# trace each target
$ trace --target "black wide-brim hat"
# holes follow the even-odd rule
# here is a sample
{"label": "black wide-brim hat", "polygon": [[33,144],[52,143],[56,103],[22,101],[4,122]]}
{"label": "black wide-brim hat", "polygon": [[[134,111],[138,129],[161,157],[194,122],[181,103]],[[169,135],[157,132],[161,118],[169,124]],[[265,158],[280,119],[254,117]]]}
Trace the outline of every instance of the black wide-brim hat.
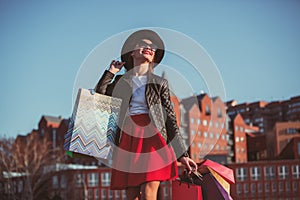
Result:
{"label": "black wide-brim hat", "polygon": [[137,43],[144,39],[147,39],[157,46],[157,49],[155,53],[153,67],[160,63],[163,58],[165,51],[164,43],[163,42],[159,35],[155,32],[151,30],[138,30],[130,35],[125,41],[121,51],[121,58],[122,62],[126,62],[123,66],[128,70],[132,69],[134,67],[133,64],[133,60],[131,54],[131,53],[134,49]]}

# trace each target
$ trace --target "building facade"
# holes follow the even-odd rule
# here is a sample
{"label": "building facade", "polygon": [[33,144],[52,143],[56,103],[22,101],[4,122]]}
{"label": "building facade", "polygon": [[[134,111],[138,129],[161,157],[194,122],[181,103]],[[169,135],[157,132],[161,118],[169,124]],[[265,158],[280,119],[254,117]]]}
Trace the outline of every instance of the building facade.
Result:
{"label": "building facade", "polygon": [[300,121],[300,96],[296,96],[284,101],[278,101],[268,102],[260,101],[249,103],[238,104],[235,102],[227,102],[227,114],[230,116],[238,114],[241,114],[245,122],[249,125],[253,125],[259,127],[261,133],[265,133],[273,130],[273,128],[277,122]]}
{"label": "building facade", "polygon": [[202,95],[195,96],[185,99],[181,100],[181,130],[183,131],[183,135],[186,135],[188,139],[189,152],[192,158],[197,162],[198,162],[204,158],[208,158],[212,160],[217,161],[221,163],[227,163],[227,156],[228,148],[227,150],[226,125],[226,114],[225,105],[219,97],[214,98],[210,98],[207,94],[200,94]]}
{"label": "building facade", "polygon": [[242,163],[233,163],[228,165],[228,167],[234,170],[236,183],[231,186],[231,194],[234,199],[244,200],[263,199],[288,199],[295,200],[299,199],[300,195],[300,164],[299,160],[279,160],[275,161],[265,161]]}
{"label": "building facade", "polygon": [[300,137],[300,121],[292,121],[288,122],[279,122],[275,123],[273,130],[270,131],[266,133],[267,141],[268,157],[272,159],[273,159],[279,156],[279,155],[288,143],[295,137]]}

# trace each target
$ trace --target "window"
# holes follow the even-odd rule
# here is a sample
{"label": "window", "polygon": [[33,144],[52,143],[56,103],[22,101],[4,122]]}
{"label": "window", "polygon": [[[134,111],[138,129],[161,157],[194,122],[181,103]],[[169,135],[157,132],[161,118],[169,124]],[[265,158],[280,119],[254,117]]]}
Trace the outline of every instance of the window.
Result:
{"label": "window", "polygon": [[283,192],[284,188],[283,182],[279,182],[279,191],[282,192]]}
{"label": "window", "polygon": [[236,142],[239,142],[239,138],[238,135],[235,139]]}
{"label": "window", "polygon": [[66,188],[67,185],[66,180],[66,176],[65,175],[61,175],[60,186],[62,188]]}
{"label": "window", "polygon": [[216,139],[219,139],[220,138],[220,134],[218,132],[216,135]]}
{"label": "window", "polygon": [[88,199],[91,200],[93,199],[93,190],[92,189],[88,189]]}
{"label": "window", "polygon": [[216,128],[220,127],[219,126],[219,122],[216,122],[215,125]]}
{"label": "window", "polygon": [[255,183],[251,183],[251,193],[254,194],[256,193],[256,184]]}
{"label": "window", "polygon": [[210,136],[210,138],[213,139],[214,137],[214,135],[211,131]]}
{"label": "window", "polygon": [[221,108],[218,108],[218,112],[217,110],[218,113],[218,117],[221,118],[222,116],[222,112]]}
{"label": "window", "polygon": [[58,176],[56,175],[52,177],[52,187],[54,188],[58,188]]}
{"label": "window", "polygon": [[241,137],[240,140],[242,142],[244,142],[244,137]]}
{"label": "window", "polygon": [[237,193],[239,196],[242,192],[242,188],[241,184],[237,184],[236,187]]}
{"label": "window", "polygon": [[198,131],[198,136],[201,136],[201,131]]}
{"label": "window", "polygon": [[300,155],[300,142],[297,144],[298,148],[298,155]]}
{"label": "window", "polygon": [[41,137],[43,137],[45,133],[45,131],[43,127],[41,130]]}
{"label": "window", "polygon": [[209,126],[212,127],[213,125],[213,121],[210,121]]}
{"label": "window", "polygon": [[244,184],[244,194],[248,194],[249,192],[249,185],[248,184]]}
{"label": "window", "polygon": [[198,144],[198,148],[201,148],[202,147],[202,143],[200,141]]}
{"label": "window", "polygon": [[191,130],[192,137],[193,136],[195,135],[195,130]]}
{"label": "window", "polygon": [[244,132],[244,128],[242,127],[240,127],[240,132]]}
{"label": "window", "polygon": [[56,129],[53,129],[52,132],[52,144],[53,148],[56,148]]}
{"label": "window", "polygon": [[266,182],[268,183],[265,183],[265,191],[267,194],[270,190],[270,183]]}
{"label": "window", "polygon": [[187,123],[186,111],[183,106],[184,105],[180,105],[180,114],[181,112],[180,116],[180,120],[183,125],[186,125]]}
{"label": "window", "polygon": [[298,183],[295,181],[293,181],[292,185],[293,183],[293,191],[296,192],[298,191]]}
{"label": "window", "polygon": [[106,199],[107,195],[106,193],[106,189],[102,189],[101,192],[101,197],[102,199]]}
{"label": "window", "polygon": [[199,119],[197,119],[197,124],[200,125],[201,124],[201,120]]}
{"label": "window", "polygon": [[252,167],[250,168],[251,176],[251,180],[260,180],[261,178],[261,168],[259,167]]}
{"label": "window", "polygon": [[126,199],[126,191],[124,190],[122,190],[122,198],[125,199]]}
{"label": "window", "polygon": [[99,189],[95,189],[94,192],[94,194],[95,200],[99,200]]}
{"label": "window", "polygon": [[259,182],[257,185],[257,189],[259,193],[262,193],[263,189],[262,183]]}
{"label": "window", "polygon": [[84,183],[85,179],[85,174],[76,174],[76,187],[82,187]]}
{"label": "window", "polygon": [[240,168],[237,168],[236,171],[236,176],[239,181],[243,181],[247,180],[247,172],[246,168],[242,168],[244,167]]}
{"label": "window", "polygon": [[204,132],[204,136],[205,138],[209,135],[208,134],[207,132]]}
{"label": "window", "polygon": [[119,190],[115,190],[115,199],[118,200],[120,199],[120,191]]}
{"label": "window", "polygon": [[265,172],[265,180],[273,180],[275,177],[275,168],[272,166],[266,166],[265,168],[264,166]]}
{"label": "window", "polygon": [[300,177],[300,166],[298,165],[293,165],[292,168],[292,174],[294,179],[299,179]]}
{"label": "window", "polygon": [[272,192],[276,192],[277,189],[276,182],[272,182]]}
{"label": "window", "polygon": [[110,186],[110,173],[108,172],[103,172],[105,173],[101,173],[101,176],[102,186]]}
{"label": "window", "polygon": [[202,124],[203,122],[203,126],[207,126],[207,120],[203,120]]}
{"label": "window", "polygon": [[290,191],[290,182],[288,181],[286,181],[285,184],[286,191]]}
{"label": "window", "polygon": [[239,127],[237,126],[235,126],[235,131],[238,131],[239,129]]}
{"label": "window", "polygon": [[221,126],[222,130],[225,126],[225,123],[222,123]]}
{"label": "window", "polygon": [[298,132],[296,128],[288,128],[287,130],[286,128],[286,133],[289,134],[296,134]]}
{"label": "window", "polygon": [[12,181],[12,188],[11,188],[13,193],[16,193],[17,185],[16,181]]}
{"label": "window", "polygon": [[109,190],[109,199],[112,200],[113,198],[113,191],[111,190]]}
{"label": "window", "polygon": [[206,109],[206,114],[209,115],[211,114],[210,109],[211,108],[207,105],[206,104],[206,108],[205,111]]}
{"label": "window", "polygon": [[21,193],[23,189],[23,182],[21,179],[18,183],[18,193]]}
{"label": "window", "polygon": [[279,166],[278,169],[279,173],[278,171],[279,179],[286,179],[288,176],[288,167],[283,165],[284,166]]}
{"label": "window", "polygon": [[191,118],[191,122],[193,125],[194,121],[194,118]]}
{"label": "window", "polygon": [[222,140],[225,140],[226,138],[224,134],[222,136]]}
{"label": "window", "polygon": [[89,173],[88,178],[88,186],[90,187],[94,187],[98,186],[99,182],[98,175],[98,173]]}

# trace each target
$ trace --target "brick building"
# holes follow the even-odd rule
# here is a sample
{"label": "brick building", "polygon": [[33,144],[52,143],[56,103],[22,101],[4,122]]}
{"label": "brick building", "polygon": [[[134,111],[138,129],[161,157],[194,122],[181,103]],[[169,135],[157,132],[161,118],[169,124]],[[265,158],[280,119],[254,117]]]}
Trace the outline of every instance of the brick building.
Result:
{"label": "brick building", "polygon": [[247,138],[247,148],[248,158],[248,162],[253,161],[267,160],[267,143],[266,134],[257,133],[257,132],[255,133],[247,133],[246,140]]}
{"label": "brick building", "polygon": [[188,140],[187,143],[190,145],[189,152],[192,158],[197,162],[204,158],[208,158],[222,163],[227,163],[227,151],[226,128],[226,116],[225,105],[219,97],[214,98],[210,98],[207,94],[201,94],[199,95],[184,99],[181,102],[181,108],[180,112],[181,116],[181,128],[183,135],[187,136]]}
{"label": "brick building", "polygon": [[265,133],[273,130],[273,128],[277,122],[300,121],[300,96],[296,96],[284,101],[279,101],[267,102],[261,101],[250,103],[246,103],[240,104],[229,102],[227,104],[227,114],[230,116],[235,115],[239,113],[241,114],[245,122],[249,125],[251,124],[260,128],[260,133]]}
{"label": "brick building", "polygon": [[248,144],[247,137],[249,134],[253,136],[253,133],[257,132],[259,130],[258,127],[252,126],[247,125],[240,114],[235,115],[237,116],[231,116],[230,119],[228,126],[229,131],[227,132],[233,133],[228,136],[232,139],[233,143],[230,147],[231,147],[230,150],[233,151],[234,155],[231,160],[231,162],[236,163],[244,163],[248,162]]}
{"label": "brick building", "polygon": [[300,135],[300,121],[296,121],[292,122],[277,122],[272,130],[266,133],[267,141],[268,157],[272,159],[276,158],[282,151],[289,142],[295,137],[299,137]]}
{"label": "brick building", "polygon": [[265,161],[242,163],[233,163],[228,165],[228,167],[234,170],[236,183],[231,188],[231,194],[234,199],[244,200],[263,199],[291,199],[295,200],[300,198],[300,165],[299,160],[278,160],[276,161]]}
{"label": "brick building", "polygon": [[299,136],[292,138],[290,141],[281,152],[279,156],[278,155],[278,159],[287,159],[296,160],[300,160],[300,136]]}

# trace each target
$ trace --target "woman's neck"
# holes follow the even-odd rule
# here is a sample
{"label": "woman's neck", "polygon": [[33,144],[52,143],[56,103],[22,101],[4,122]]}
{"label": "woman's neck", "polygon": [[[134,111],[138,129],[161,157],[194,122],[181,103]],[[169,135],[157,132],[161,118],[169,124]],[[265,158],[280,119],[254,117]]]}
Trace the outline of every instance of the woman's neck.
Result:
{"label": "woman's neck", "polygon": [[149,63],[142,63],[139,65],[134,67],[133,71],[133,75],[137,76],[146,75],[149,70]]}

